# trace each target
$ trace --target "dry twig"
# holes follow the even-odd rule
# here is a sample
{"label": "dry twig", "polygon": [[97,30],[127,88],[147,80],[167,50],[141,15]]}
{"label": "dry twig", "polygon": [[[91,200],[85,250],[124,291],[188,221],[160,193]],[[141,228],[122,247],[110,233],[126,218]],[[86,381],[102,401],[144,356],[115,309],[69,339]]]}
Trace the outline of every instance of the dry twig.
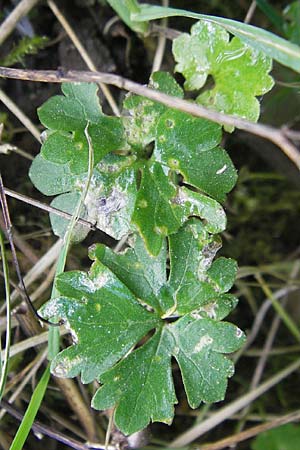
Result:
{"label": "dry twig", "polygon": [[[30,205],[38,208],[47,212],[55,214],[68,220],[72,220],[72,214],[71,214],[34,199],[4,187],[4,191],[7,196],[14,198]],[[96,226],[90,222],[84,219],[79,218],[78,223],[87,227],[94,231],[96,230]]]}
{"label": "dry twig", "polygon": [[60,71],[48,70],[29,70],[0,67],[0,77],[18,79],[31,81],[61,83],[62,82],[89,82],[109,84],[136,94],[141,95],[170,107],[190,114],[197,117],[205,118],[214,122],[235,127],[239,129],[262,137],[269,140],[279,147],[294,164],[300,169],[300,153],[295,145],[293,145],[283,132],[279,129],[270,126],[254,123],[244,119],[214,111],[186,100],[171,96],[142,85],[117,75],[99,72],[75,71],[71,70],[64,73]]}

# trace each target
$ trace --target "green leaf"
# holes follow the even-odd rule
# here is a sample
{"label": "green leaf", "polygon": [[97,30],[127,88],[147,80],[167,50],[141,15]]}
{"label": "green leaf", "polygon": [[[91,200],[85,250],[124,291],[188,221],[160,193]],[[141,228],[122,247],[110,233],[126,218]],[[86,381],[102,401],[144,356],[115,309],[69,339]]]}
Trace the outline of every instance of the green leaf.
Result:
{"label": "green leaf", "polygon": [[237,263],[232,259],[228,258],[220,257],[212,263],[211,267],[207,271],[209,278],[215,283],[215,287],[218,292],[224,293],[231,289],[234,283],[236,277],[237,271]]}
{"label": "green leaf", "polygon": [[201,319],[202,318],[208,318],[219,321],[223,319],[236,307],[238,303],[238,299],[234,296],[230,294],[222,294],[224,295],[219,295],[211,302],[197,308],[197,310],[191,313],[192,317]]}
{"label": "green leaf", "polygon": [[285,21],[283,28],[286,35],[290,41],[296,44],[300,45],[300,31],[299,27],[300,19],[300,6],[299,1],[294,1],[285,8],[283,13]]}
{"label": "green leaf", "polygon": [[116,239],[120,239],[131,230],[131,219],[134,209],[137,195],[136,172],[134,165],[135,158],[129,157],[123,157],[115,155],[107,155],[99,165],[95,169],[90,185],[89,191],[85,201],[85,205],[87,212],[88,221],[95,222],[97,227],[109,235]]}
{"label": "green leaf", "polygon": [[148,251],[153,255],[158,255],[161,249],[165,237],[176,232],[183,222],[184,218],[184,209],[174,201],[177,191],[175,186],[164,172],[160,164],[154,163],[152,164],[147,164],[143,167],[141,185],[137,197],[136,205],[132,220],[137,227],[146,244]]}
{"label": "green leaf", "polygon": [[259,102],[256,97],[264,94],[271,89],[274,83],[272,78],[268,74],[272,66],[271,59],[260,52],[243,43],[236,37],[229,41],[229,34],[222,27],[209,22],[200,21],[191,28],[191,35],[184,33],[173,41],[173,54],[177,62],[176,70],[184,75],[186,79],[185,86],[187,90],[199,90],[205,85],[208,75],[212,75],[214,82],[214,86],[198,96],[197,102],[226,114],[235,115],[253,121],[258,121],[260,109]]}
{"label": "green leaf", "polygon": [[[123,104],[124,108],[128,111],[129,116],[124,116],[124,124],[127,140],[135,149],[140,151],[155,139],[157,122],[159,118],[168,108],[160,103],[151,101],[145,97],[129,94],[126,98]],[[181,98],[183,97],[183,90],[169,73],[163,72],[156,72],[151,75],[149,87],[167,94]]]}
{"label": "green leaf", "polygon": [[136,0],[107,0],[109,4],[117,13],[126,24],[130,28],[135,32],[145,34],[148,28],[148,22],[138,22],[131,19],[131,14],[134,13],[139,12],[140,8]]}
{"label": "green leaf", "polygon": [[[43,315],[50,318],[54,316],[64,319],[73,336],[74,344],[57,355],[52,363],[51,370],[56,376],[73,377],[81,373],[82,380],[87,383],[96,378],[101,384],[92,401],[93,407],[99,409],[116,408],[115,421],[122,432],[130,434],[143,428],[151,421],[171,422],[174,414],[173,406],[176,401],[171,373],[171,357],[175,357],[179,363],[190,405],[195,408],[202,401],[209,402],[218,401],[224,397],[228,378],[233,372],[233,363],[224,357],[222,353],[232,353],[244,343],[243,333],[232,324],[218,322],[232,310],[237,302],[236,297],[223,293],[231,287],[237,267],[232,260],[220,258],[212,262],[221,241],[208,233],[204,223],[194,217],[169,239],[170,265],[170,275],[168,280],[167,247],[165,240],[159,254],[155,257],[148,255],[143,240],[137,235],[130,243],[131,247],[118,255],[100,244],[91,248],[90,257],[95,260],[89,274],[78,272],[64,273],[57,278],[56,288],[61,297],[49,301],[42,309]],[[155,333],[150,337],[146,334],[155,328]],[[179,320],[170,323],[170,316]]]}
{"label": "green leaf", "polygon": [[153,308],[160,314],[162,311],[158,296],[161,287],[166,284],[166,264],[167,252],[165,241],[159,253],[156,257],[150,255],[146,250],[142,239],[136,234],[132,248],[125,249],[125,252],[117,254],[110,249],[102,245],[99,245],[90,249],[90,258],[97,259],[110,269],[130,290],[136,297]]}
{"label": "green leaf", "polygon": [[178,9],[142,4],[140,7],[140,12],[132,15],[132,19],[138,21],[148,21],[167,17],[180,16],[192,18],[198,20],[203,20],[221,25],[232,34],[240,38],[240,39],[254,48],[263,52],[280,63],[300,73],[300,47],[270,32],[258,27],[233,20],[221,17],[206,15]]}
{"label": "green leaf", "polygon": [[69,163],[71,172],[75,174],[79,174],[87,171],[88,163],[88,145],[86,137],[84,133],[85,128],[89,123],[89,133],[93,147],[95,165],[109,152],[121,149],[124,144],[124,135],[122,123],[120,118],[105,116],[102,112],[97,94],[98,87],[94,84],[82,83],[64,83],[61,88],[65,96],[55,96],[46,101],[43,106],[39,108],[38,113],[40,120],[49,130],[46,135],[46,140],[43,145],[41,151],[44,158],[54,163],[61,164]]}
{"label": "green leaf", "polygon": [[97,392],[92,401],[92,406],[97,409],[104,410],[116,406],[115,417],[116,425],[126,434],[131,434],[146,427],[150,421],[158,421],[171,424],[174,413],[173,403],[177,403],[173,383],[171,371],[171,355],[170,350],[174,344],[171,336],[163,331],[158,331],[147,343],[130,355],[101,377],[102,386]]}
{"label": "green leaf", "polygon": [[210,121],[193,117],[185,113],[173,110],[168,110],[160,119],[157,128],[156,146],[154,151],[153,158],[172,169],[178,171],[183,175],[185,182],[198,188],[219,200],[224,200],[225,196],[234,186],[237,178],[236,171],[227,153],[221,148],[218,145],[221,139],[221,126]]}
{"label": "green leaf", "polygon": [[[51,202],[51,206],[68,213],[72,215],[76,209],[77,206],[80,199],[80,192],[72,192],[70,193],[63,194],[57,197]],[[70,221],[62,217],[52,213],[50,213],[50,220],[53,232],[57,236],[61,238],[65,236],[66,231]],[[89,231],[88,227],[77,223],[72,233],[71,242],[75,243],[83,240],[88,235]],[[80,216],[82,219],[86,219],[86,215],[83,210]]]}
{"label": "green leaf", "polygon": [[[126,108],[130,111],[131,117],[126,119],[125,126],[129,143],[139,152],[155,140],[155,148],[152,157],[141,168],[141,181],[133,215],[131,220],[137,227],[146,244],[148,251],[153,255],[157,255],[160,250],[164,237],[176,232],[189,216],[196,215],[205,219],[208,231],[214,233],[223,231],[226,223],[225,213],[219,204],[205,195],[177,185],[178,180],[174,172],[181,173],[184,177],[184,181],[221,200],[225,199],[225,194],[231,190],[236,180],[236,172],[226,152],[218,147],[221,137],[221,126],[206,120],[195,118],[189,115],[163,106],[142,97],[130,95],[125,102]],[[182,90],[169,74],[158,72],[153,75],[151,82],[152,87],[179,97],[182,96]]]}
{"label": "green leaf", "polygon": [[[220,258],[213,262],[214,257],[221,246],[221,242],[219,237],[210,235],[200,221],[195,219],[190,219],[176,234],[169,237],[170,257],[170,275],[168,283],[172,294],[175,300],[176,310],[177,314],[184,314],[195,310],[201,315],[198,310],[204,305],[211,303],[218,303],[218,299],[231,288],[235,278],[237,270],[236,264],[232,259]],[[217,313],[213,313],[212,318]]]}
{"label": "green leaf", "polygon": [[113,368],[101,376],[102,385],[93,398],[92,406],[97,409],[107,409],[116,406],[115,419],[117,426],[126,434],[130,434],[147,426],[150,420],[171,423],[173,415],[173,405],[176,401],[170,368],[171,354],[177,359],[181,370],[190,406],[194,408],[198,406],[201,401],[208,402],[220,401],[224,398],[227,382],[227,378],[233,375],[233,363],[220,353],[230,353],[240,347],[244,340],[244,335],[237,327],[228,323],[216,323],[209,319],[194,319],[189,316],[185,317],[159,331],[143,346],[132,353]]}
{"label": "green leaf", "polygon": [[33,161],[30,168],[29,172],[29,176],[32,182],[36,188],[46,195],[55,195],[67,192],[71,190],[75,182],[78,177],[73,175],[71,172],[68,164],[58,164],[51,162],[47,160],[40,154],[38,154]]}
{"label": "green leaf", "polygon": [[269,19],[280,32],[282,32],[283,31],[284,21],[282,17],[277,11],[270,3],[268,0],[256,0],[257,5]]}
{"label": "green leaf", "polygon": [[213,234],[221,232],[225,230],[226,226],[226,215],[224,210],[218,202],[211,198],[205,195],[198,192],[193,191],[184,187],[182,187],[178,190],[178,194],[174,201],[184,205],[185,213],[186,217],[194,216],[198,216],[204,220],[204,224],[207,231]]}
{"label": "green leaf", "polygon": [[287,424],[262,433],[257,436],[254,441],[251,445],[251,449],[254,450],[299,450],[300,432],[300,426],[292,424]]}
{"label": "green leaf", "polygon": [[[88,193],[85,199],[85,209],[83,218],[95,224],[100,229],[116,239],[121,239],[131,228],[131,218],[134,208],[137,194],[136,177],[136,170],[134,166],[135,157],[123,157],[115,155],[107,155],[94,169]],[[34,185],[42,192],[47,195],[66,193],[63,197],[59,197],[52,202],[52,206],[70,213],[74,210],[76,199],[84,187],[87,174],[73,175],[70,171],[68,164],[55,164],[47,160],[40,154],[34,160],[30,169],[29,175]],[[50,218],[54,233],[59,236],[63,236],[68,221],[51,213]],[[87,227],[77,225],[74,237],[76,242],[84,239],[88,231]]]}
{"label": "green leaf", "polygon": [[[86,219],[114,238],[119,239],[137,227],[146,244],[148,252],[154,256],[159,254],[165,236],[175,233],[190,216],[198,216],[203,219],[209,232],[216,233],[224,230],[226,222],[225,214],[221,206],[213,199],[201,193],[179,185],[181,180],[178,174],[183,176],[185,182],[220,200],[224,199],[226,193],[235,185],[236,173],[226,152],[218,147],[221,137],[221,127],[209,121],[195,118],[139,96],[131,95],[124,102],[131,116],[124,118],[127,140],[127,154],[119,155],[109,152],[95,166],[88,193],[85,200],[85,209]],[[85,184],[86,172],[74,174],[74,164],[84,164],[84,158],[74,158],[74,141],[77,131],[69,133],[69,129],[80,129],[84,140],[83,146],[87,144],[83,126],[86,122],[80,116],[80,107],[86,99],[90,100],[84,115],[95,122],[102,113],[95,92],[95,85],[79,84],[67,84],[63,86],[65,97],[57,96],[49,100],[57,105],[47,110],[47,103],[40,109],[46,126],[59,128],[55,130],[49,130],[41,154],[33,163],[30,173],[31,179],[38,188],[46,194],[71,193],[57,202],[70,199],[79,192]],[[179,97],[183,95],[182,89],[168,73],[158,72],[153,74],[150,84],[153,88]],[[56,233],[62,235],[66,221],[58,218],[52,218]],[[152,149],[150,144],[154,141],[156,146],[153,155],[149,158]],[[47,115],[52,108],[55,113]],[[89,130],[93,126],[90,121]],[[52,157],[56,162],[49,161]]]}
{"label": "green leaf", "polygon": [[223,322],[216,322],[210,319],[196,319],[191,316],[186,316],[169,326],[176,342],[176,346],[173,351],[174,356],[178,362],[181,371],[184,384],[190,406],[195,409],[199,405],[201,401],[209,403],[223,400],[227,385],[227,378],[232,376],[234,372],[234,367],[232,362],[221,354],[224,353],[230,353],[236,350],[244,343],[245,337],[241,330],[229,323]]}
{"label": "green leaf", "polygon": [[213,260],[221,245],[220,237],[210,235],[203,223],[196,219],[191,219],[175,234],[169,237],[170,267],[170,274],[167,281],[167,269],[166,262],[167,256],[165,240],[163,242],[163,246],[158,256],[151,256],[146,250],[143,240],[137,235],[131,243],[131,247],[118,254],[100,244],[91,248],[90,257],[100,261],[108,267],[130,290],[143,304],[147,304],[162,316],[167,317],[175,312],[180,315],[193,311],[197,317],[209,317],[215,319],[223,318],[236,306],[237,300],[231,295],[225,293],[231,289],[237,272],[237,266],[234,260],[221,257],[214,261]]}
{"label": "green leaf", "polygon": [[78,271],[62,273],[57,279],[56,287],[61,297],[49,301],[41,310],[44,317],[57,317],[64,320],[72,331],[75,344],[57,355],[52,362],[51,369],[56,376],[65,377],[74,377],[81,373],[81,379],[85,384],[99,378],[104,371],[110,368],[121,358],[144,336],[160,322],[158,316],[149,312],[140,305],[128,288],[115,277],[110,271],[97,261],[93,266],[89,276],[83,272]]}

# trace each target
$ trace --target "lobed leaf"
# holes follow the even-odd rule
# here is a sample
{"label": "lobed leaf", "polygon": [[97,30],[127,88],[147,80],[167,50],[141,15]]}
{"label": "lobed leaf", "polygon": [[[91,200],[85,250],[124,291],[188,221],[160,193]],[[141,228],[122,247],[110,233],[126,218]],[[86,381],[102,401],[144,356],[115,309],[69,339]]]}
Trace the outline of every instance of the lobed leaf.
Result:
{"label": "lobed leaf", "polygon": [[149,331],[157,326],[160,318],[155,314],[149,312],[139,304],[129,289],[114,276],[110,271],[97,261],[92,267],[90,274],[78,271],[62,273],[57,279],[56,287],[61,296],[56,299],[51,299],[41,310],[42,315],[49,318],[56,317],[64,320],[72,332],[75,344],[59,353],[52,362],[51,369],[56,376],[65,377],[73,377],[81,374],[81,379],[85,384],[99,378],[104,371],[110,368],[121,358]]}
{"label": "lobed leaf", "polygon": [[215,23],[224,27],[229,32],[238,37],[246,43],[258,50],[263,52],[270,57],[282,64],[300,73],[300,47],[264,29],[230,19],[215,16],[207,15],[179,9],[144,4],[140,6],[140,12],[132,14],[132,18],[137,21],[146,21],[158,19],[166,17],[181,16]]}
{"label": "lobed leaf", "polygon": [[126,434],[131,434],[146,427],[150,421],[157,421],[171,424],[174,413],[174,403],[177,403],[171,372],[171,350],[173,343],[172,335],[160,329],[148,342],[134,352],[101,377],[102,386],[96,393],[92,401],[92,406],[97,409],[104,410],[116,406],[115,415],[115,424]]}
{"label": "lobed leaf", "polygon": [[[128,116],[125,116],[123,120],[124,124],[127,141],[136,150],[142,151],[145,147],[155,139],[157,122],[160,117],[168,108],[164,105],[160,103],[152,101],[148,98],[131,94],[128,94],[123,103],[124,108],[128,111]],[[183,91],[172,76],[166,72],[154,72],[150,78],[149,87],[167,94],[181,98],[183,97]]]}
{"label": "lobed leaf", "polygon": [[187,315],[173,324],[168,325],[175,339],[176,345],[173,351],[180,368],[189,403],[192,408],[197,408],[202,401],[207,403],[216,402],[224,399],[227,383],[227,378],[232,376],[234,372],[234,366],[232,362],[221,354],[224,353],[230,353],[236,350],[243,344],[245,339],[244,335],[240,329],[229,323],[223,322],[216,322],[210,319],[196,319],[191,316]]}
{"label": "lobed leaf", "polygon": [[135,236],[132,246],[121,253],[116,253],[102,245],[91,247],[90,257],[100,261],[116,274],[119,278],[143,304],[147,304],[162,316],[167,317],[175,312],[180,315],[194,311],[198,317],[224,318],[236,305],[237,301],[234,297],[225,293],[232,287],[237,271],[237,266],[234,260],[222,257],[212,261],[221,246],[220,238],[209,234],[204,224],[195,219],[191,219],[175,234],[169,237],[170,273],[168,277],[166,264],[167,254],[165,241],[160,252],[157,256],[150,255],[146,250],[144,242],[139,236]]}
{"label": "lobed leaf", "polygon": [[[198,216],[203,219],[208,231],[212,233],[223,231],[227,220],[223,209],[214,199],[203,194],[205,193],[222,201],[236,182],[236,173],[231,161],[226,152],[217,146],[221,139],[221,127],[209,121],[192,117],[136,95],[129,95],[123,104],[131,114],[124,119],[127,142],[124,146],[125,151],[124,155],[118,155],[111,152],[103,157],[95,166],[88,193],[85,200],[85,211],[86,219],[96,224],[99,229],[116,239],[121,239],[124,235],[137,227],[146,244],[147,251],[154,256],[159,254],[165,237],[176,232],[190,216]],[[75,83],[62,85],[65,96],[52,97],[40,110],[40,117],[44,124],[54,128],[47,132],[47,137],[41,152],[32,165],[30,175],[33,182],[40,190],[48,195],[69,193],[56,202],[71,212],[74,205],[70,200],[80,192],[85,184],[86,172],[77,173],[74,164],[85,165],[84,158],[79,157],[73,147],[77,135],[82,139],[82,148],[87,145],[84,128],[88,120],[90,136],[97,120],[104,119],[102,114],[97,95],[97,88],[92,84]],[[152,75],[150,85],[154,88],[179,97],[183,95],[181,88],[168,73],[158,72]],[[61,236],[67,222],[63,219],[51,217],[51,221],[54,225],[55,233]],[[184,182],[202,190],[202,192],[195,191],[186,186],[180,186],[180,176],[184,176]],[[153,141],[155,146],[153,156],[149,155]]]}
{"label": "lobed leaf", "polygon": [[160,251],[165,237],[176,232],[184,220],[184,211],[182,207],[174,201],[177,192],[175,186],[165,173],[160,164],[156,163],[145,164],[142,171],[142,178],[140,188],[137,197],[135,210],[132,217],[132,221],[137,227],[140,233],[144,239],[148,250],[153,255],[157,255]]}
{"label": "lobed leaf", "polygon": [[272,67],[272,60],[259,51],[254,49],[243,43],[236,37],[229,41],[229,35],[223,27],[212,23],[200,21],[191,28],[191,35],[184,33],[173,41],[173,53],[177,62],[176,69],[186,77],[185,86],[186,90],[199,90],[205,85],[208,75],[212,75],[215,87],[207,89],[197,97],[197,102],[226,114],[234,115],[257,122],[259,116],[260,108],[259,102],[256,97],[264,94],[271,89],[274,83],[272,78],[268,74]]}
{"label": "lobed leaf", "polygon": [[[80,200],[80,192],[72,192],[59,195],[51,202],[51,206],[58,209],[68,213],[72,215],[76,209],[77,205]],[[70,221],[54,213],[50,213],[50,220],[52,229],[54,234],[59,237],[63,238],[65,235]],[[73,231],[72,235],[71,240],[74,243],[82,241],[87,236],[89,232],[89,228],[81,224],[76,224]],[[87,217],[83,210],[80,216],[83,220]]]}
{"label": "lobed leaf", "polygon": [[[194,408],[202,401],[206,402],[219,401],[224,397],[228,378],[233,374],[233,363],[222,355],[234,351],[244,343],[244,334],[232,324],[217,322],[230,312],[237,302],[234,296],[225,293],[231,286],[236,270],[236,264],[230,259],[220,258],[212,262],[221,240],[209,234],[203,223],[195,218],[188,221],[178,232],[169,238],[170,260],[170,277],[167,268],[167,246],[164,240],[160,253],[154,257],[147,253],[142,238],[136,235],[129,248],[118,255],[102,245],[91,247],[90,257],[95,260],[89,274],[78,272],[64,273],[58,277],[56,287],[61,297],[50,301],[41,309],[44,317],[63,318],[72,333],[74,344],[57,355],[52,363],[51,370],[56,376],[73,377],[81,373],[82,380],[87,383],[95,379],[100,381],[101,386],[93,398],[92,404],[95,409],[116,408],[115,421],[123,433],[130,434],[143,428],[151,421],[172,422],[176,400],[171,372],[171,357],[175,356],[180,367],[190,405]],[[174,313],[177,321],[169,323],[168,319]],[[146,333],[155,329],[155,333],[149,338]]]}
{"label": "lobed leaf", "polygon": [[220,258],[213,262],[214,257],[221,246],[221,242],[219,237],[208,234],[201,222],[195,219],[191,219],[174,235],[169,237],[170,257],[170,274],[168,282],[176,307],[177,314],[185,314],[198,309],[207,304],[216,302],[217,304],[220,297],[231,288],[235,278],[237,270],[237,265],[233,260],[225,258]]}
{"label": "lobed leaf", "polygon": [[31,165],[29,172],[29,176],[32,182],[36,188],[46,195],[55,195],[67,192],[73,188],[74,184],[78,177],[72,174],[68,164],[57,164],[49,161],[44,158],[40,152],[34,159]]}
{"label": "lobed leaf", "polygon": [[131,230],[131,218],[134,210],[137,195],[136,170],[134,163],[135,159],[131,157],[123,157],[115,155],[107,155],[95,168],[88,193],[85,201],[85,205],[87,212],[87,216],[89,220],[96,223],[97,227],[109,235],[118,240]]}
{"label": "lobed leaf", "polygon": [[159,300],[159,292],[162,286],[166,284],[166,264],[167,252],[166,243],[164,242],[162,248],[157,256],[151,256],[146,250],[142,239],[137,234],[135,237],[133,248],[128,248],[122,253],[116,253],[103,245],[99,245],[95,246],[90,249],[90,258],[99,260],[107,267],[129,288],[132,293],[144,303],[151,307],[159,313],[163,312]]}
{"label": "lobed leaf", "polygon": [[218,145],[221,139],[221,126],[205,119],[194,118],[188,114],[179,111],[169,110],[161,117],[157,127],[157,135],[155,148],[153,158],[170,168],[179,172],[183,175],[185,182],[194,186],[200,189],[218,200],[224,200],[226,194],[232,189],[236,182],[237,176],[236,171],[227,153],[221,148]]}
{"label": "lobed leaf", "polygon": [[68,163],[72,173],[79,174],[87,171],[88,163],[88,145],[86,137],[84,133],[85,128],[89,123],[89,134],[91,138],[94,154],[94,160],[96,164],[109,152],[121,149],[124,144],[124,133],[121,118],[105,116],[102,112],[97,94],[98,86],[91,83],[62,83],[62,90],[65,96],[55,96],[46,101],[38,110],[39,118],[42,124],[48,128],[46,135],[46,140],[42,146],[41,151],[44,158],[54,163],[61,164]]}
{"label": "lobed leaf", "polygon": [[201,401],[208,402],[223,400],[227,384],[227,378],[233,375],[233,363],[220,353],[229,353],[237,349],[244,341],[244,335],[237,327],[228,323],[217,323],[209,319],[194,319],[190,316],[186,316],[176,322],[161,329],[141,347],[133,352],[109,371],[102,375],[101,379],[102,387],[96,392],[91,405],[97,409],[107,409],[116,406],[115,421],[118,427],[126,434],[130,434],[147,426],[150,420],[164,422],[170,424],[174,415],[173,404],[177,403],[171,374],[171,356],[176,357],[181,370],[190,406],[194,408],[198,406]]}

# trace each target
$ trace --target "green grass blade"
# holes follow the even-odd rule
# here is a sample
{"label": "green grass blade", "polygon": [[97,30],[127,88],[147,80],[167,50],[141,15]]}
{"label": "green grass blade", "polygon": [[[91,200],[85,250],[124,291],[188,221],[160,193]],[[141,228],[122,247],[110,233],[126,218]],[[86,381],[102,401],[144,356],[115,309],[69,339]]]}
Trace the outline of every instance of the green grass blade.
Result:
{"label": "green grass blade", "polygon": [[138,21],[147,21],[174,16],[180,16],[192,18],[198,20],[206,20],[221,25],[228,31],[253,47],[263,52],[283,65],[288,67],[300,73],[300,47],[268,31],[248,24],[225,18],[208,15],[200,14],[188,11],[172,8],[168,8],[143,4],[140,7],[140,13],[135,13],[131,15],[131,19]]}
{"label": "green grass blade", "polygon": [[[73,214],[65,234],[63,247],[60,253],[56,269],[55,277],[64,271],[68,251],[70,246],[72,233],[76,224],[76,223],[80,216],[81,209],[88,191],[90,183],[92,176],[94,164],[94,153],[90,137],[88,131],[89,122],[85,129],[85,135],[87,140],[89,151],[88,171],[87,175],[87,179],[83,190],[75,210]],[[49,331],[48,346],[48,359],[51,361],[59,351],[60,332],[58,327],[50,327]],[[59,294],[56,288],[54,282],[52,290],[51,298],[56,298]]]}
{"label": "green grass blade", "polygon": [[285,309],[281,304],[274,296],[271,290],[259,272],[255,277],[259,284],[262,290],[269,300],[271,301],[274,308],[279,316],[290,332],[295,338],[300,343],[300,331],[298,326],[290,316]]}
{"label": "green grass blade", "polygon": [[11,317],[10,298],[10,294],[9,273],[5,250],[4,242],[4,238],[2,233],[0,230],[0,243],[2,262],[5,285],[6,305],[6,339],[3,362],[1,356],[1,350],[0,353],[0,402],[3,395],[7,378],[8,367],[9,359],[10,346],[11,324]]}
{"label": "green grass blade", "polygon": [[41,379],[35,389],[27,409],[20,426],[14,439],[11,445],[10,450],[22,450],[25,442],[30,431],[33,423],[42,401],[47,387],[50,376],[50,366],[48,366],[45,371]]}
{"label": "green grass blade", "polygon": [[284,20],[282,16],[277,11],[267,0],[256,0],[257,5],[270,21],[279,31],[283,33]]}
{"label": "green grass blade", "polygon": [[109,4],[117,13],[126,24],[130,28],[134,31],[138,33],[143,33],[143,34],[147,31],[148,27],[148,22],[142,23],[144,22],[136,21],[131,19],[131,14],[138,13],[139,11],[139,6],[136,0],[107,0]]}
{"label": "green grass blade", "polygon": [[[9,450],[21,450],[26,440],[45,393],[50,377],[50,366],[48,366],[36,388],[33,394],[24,417],[12,444]],[[94,163],[94,155],[90,137],[88,133],[88,123],[85,130],[86,139],[87,139],[89,150],[89,161],[87,179],[86,183],[65,235],[63,247],[59,257],[56,271],[56,275],[64,271],[67,255],[70,245],[72,232],[80,215],[81,208],[88,191],[92,175]],[[49,331],[48,346],[48,356],[50,360],[59,352],[59,327],[50,327]],[[51,299],[58,295],[55,285],[52,290]]]}

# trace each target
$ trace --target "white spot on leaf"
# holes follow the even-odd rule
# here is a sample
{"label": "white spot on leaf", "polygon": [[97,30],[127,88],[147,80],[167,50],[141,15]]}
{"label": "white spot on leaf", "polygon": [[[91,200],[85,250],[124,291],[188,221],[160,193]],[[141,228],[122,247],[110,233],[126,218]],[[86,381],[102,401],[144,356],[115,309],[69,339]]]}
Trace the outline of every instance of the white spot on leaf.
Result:
{"label": "white spot on leaf", "polygon": [[219,175],[223,173],[224,173],[227,168],[227,167],[226,163],[222,168],[217,171],[216,174]]}
{"label": "white spot on leaf", "polygon": [[241,329],[237,328],[236,330],[236,334],[237,338],[239,338],[240,339],[243,335],[243,333]]}
{"label": "white spot on leaf", "polygon": [[204,347],[211,345],[213,341],[213,339],[208,335],[203,335],[200,340],[196,345],[194,349],[193,353],[198,353],[202,351]]}

